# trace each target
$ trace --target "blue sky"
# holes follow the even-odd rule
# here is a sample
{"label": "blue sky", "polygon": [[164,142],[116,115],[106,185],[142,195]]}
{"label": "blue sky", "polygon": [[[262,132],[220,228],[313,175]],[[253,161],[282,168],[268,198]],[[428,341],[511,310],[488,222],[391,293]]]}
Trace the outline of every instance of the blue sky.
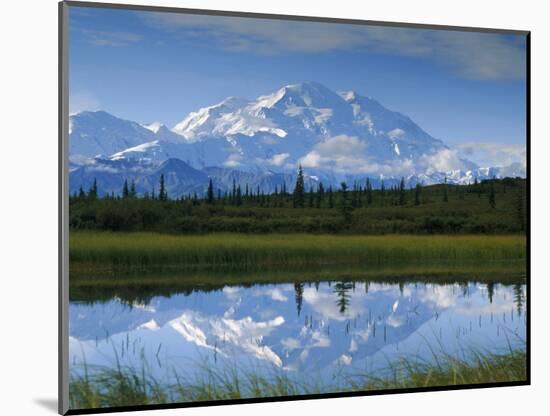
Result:
{"label": "blue sky", "polygon": [[521,36],[367,26],[203,16],[108,9],[70,7],[70,112],[101,109],[120,117],[144,123],[160,121],[171,127],[191,111],[216,103],[229,96],[252,98],[272,92],[286,84],[305,81],[317,81],[334,90],[351,90],[375,98],[388,108],[408,115],[431,135],[457,147],[471,150],[472,144],[483,143],[489,153],[493,144],[516,150],[525,146],[525,37]]}

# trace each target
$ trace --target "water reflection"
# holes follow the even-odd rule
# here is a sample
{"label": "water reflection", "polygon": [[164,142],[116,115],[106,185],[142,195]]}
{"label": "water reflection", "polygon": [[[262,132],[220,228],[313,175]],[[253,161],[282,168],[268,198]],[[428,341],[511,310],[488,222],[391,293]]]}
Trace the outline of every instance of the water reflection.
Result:
{"label": "water reflection", "polygon": [[264,371],[276,368],[304,375],[314,372],[324,378],[338,372],[353,374],[382,372],[392,360],[406,355],[430,359],[433,346],[448,353],[461,355],[470,348],[492,352],[505,352],[511,347],[522,346],[525,338],[525,284],[512,285],[469,283],[439,285],[432,283],[397,283],[393,284],[345,281],[240,286],[226,286],[218,290],[153,297],[145,303],[124,301],[118,298],[96,303],[72,302],[70,306],[70,352],[73,371],[82,371],[81,364],[106,366],[125,365],[140,368],[146,363],[149,371],[160,380],[170,382],[175,373],[193,374],[204,370],[204,366],[223,366],[230,365]]}

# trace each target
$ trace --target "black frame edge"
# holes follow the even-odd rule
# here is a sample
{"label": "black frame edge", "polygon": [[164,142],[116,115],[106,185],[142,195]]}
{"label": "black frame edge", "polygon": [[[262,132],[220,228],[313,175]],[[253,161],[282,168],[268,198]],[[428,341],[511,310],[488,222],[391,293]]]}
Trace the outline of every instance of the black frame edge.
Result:
{"label": "black frame edge", "polygon": [[65,415],[79,415],[137,411],[160,410],[179,409],[201,407],[226,406],[244,404],[269,403],[309,400],[314,400],[338,398],[365,397],[383,395],[425,393],[466,390],[526,386],[531,384],[527,381],[520,381],[516,382],[508,382],[477,384],[452,385],[448,386],[426,387],[366,391],[352,392],[341,392],[292,396],[283,396],[259,398],[188,402],[151,405],[143,405],[88,409],[70,409]]}
{"label": "black frame edge", "polygon": [[526,376],[527,384],[531,385],[531,369],[532,365],[531,358],[531,274],[531,32],[527,32],[526,37],[526,95],[526,173],[527,178],[526,189],[526,211],[527,215],[526,220],[526,237],[527,241],[526,266],[526,292],[527,296],[526,309],[526,353],[527,364],[526,366],[527,372]]}

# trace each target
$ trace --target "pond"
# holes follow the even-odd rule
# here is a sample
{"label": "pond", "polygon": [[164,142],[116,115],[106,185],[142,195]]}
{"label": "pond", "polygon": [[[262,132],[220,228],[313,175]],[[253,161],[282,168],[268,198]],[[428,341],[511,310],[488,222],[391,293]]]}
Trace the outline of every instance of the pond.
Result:
{"label": "pond", "polygon": [[229,285],[149,296],[145,301],[124,300],[114,295],[109,299],[80,301],[74,300],[70,303],[70,366],[73,375],[99,368],[130,368],[140,372],[144,370],[161,383],[173,383],[176,378],[198,379],[214,371],[236,371],[240,374],[271,374],[282,372],[298,380],[315,380],[321,391],[333,389],[335,385],[359,381],[366,376],[385,376],[395,361],[404,358],[429,362],[439,353],[464,359],[475,352],[499,354],[525,348],[526,330],[526,288],[524,283],[479,283],[475,281],[455,283],[414,282],[402,283],[377,278],[376,282],[347,280],[298,283]]}

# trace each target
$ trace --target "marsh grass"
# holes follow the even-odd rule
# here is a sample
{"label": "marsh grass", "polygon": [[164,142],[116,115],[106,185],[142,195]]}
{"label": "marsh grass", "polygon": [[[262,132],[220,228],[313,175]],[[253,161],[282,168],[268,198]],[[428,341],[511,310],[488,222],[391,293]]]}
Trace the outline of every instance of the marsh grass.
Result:
{"label": "marsh grass", "polygon": [[508,261],[495,263],[412,265],[405,265],[345,268],[347,267],[331,266],[312,268],[288,268],[282,267],[264,271],[231,269],[223,270],[177,270],[170,269],[157,271],[151,270],[93,270],[71,271],[70,278],[70,301],[88,302],[107,301],[116,298],[131,302],[148,302],[153,296],[171,296],[175,294],[188,294],[196,292],[208,292],[221,290],[226,286],[250,287],[258,285],[333,282],[342,281],[403,285],[412,283],[461,284],[472,282],[487,284],[523,284],[525,280],[525,264],[521,261]]}
{"label": "marsh grass", "polygon": [[172,384],[162,384],[147,373],[145,365],[140,369],[117,367],[113,369],[85,367],[83,375],[72,375],[70,382],[70,409],[80,409],[200,401],[225,400],[248,398],[263,398],[339,392],[362,391],[374,391],[411,388],[525,381],[527,376],[526,350],[512,350],[504,354],[473,352],[466,358],[455,357],[440,352],[427,362],[414,358],[403,358],[394,363],[390,363],[385,377],[374,377],[370,375],[354,375],[353,380],[343,377],[328,384],[313,380],[304,381],[292,377],[287,373],[273,371],[266,375],[229,368],[221,370],[204,366],[200,375],[190,379],[174,374],[176,382]]}
{"label": "marsh grass", "polygon": [[354,389],[378,390],[461,385],[466,384],[479,384],[509,382],[516,382],[526,380],[526,354],[522,351],[513,351],[507,354],[502,355],[474,352],[468,360],[446,355],[439,357],[436,363],[433,363],[404,359],[392,364],[391,369],[392,375],[388,377],[378,377],[366,376],[363,384],[353,384]]}
{"label": "marsh grass", "polygon": [[524,235],[488,236],[459,235],[453,236],[424,236],[390,235],[377,236],[282,234],[258,235],[228,234],[191,235],[175,235],[148,233],[70,232],[70,266],[72,271],[101,270],[138,270],[170,268],[188,269],[193,268],[256,268],[279,266],[293,267],[343,265],[370,265],[411,264],[445,262],[452,263],[479,262],[524,261],[526,257],[526,240]]}

